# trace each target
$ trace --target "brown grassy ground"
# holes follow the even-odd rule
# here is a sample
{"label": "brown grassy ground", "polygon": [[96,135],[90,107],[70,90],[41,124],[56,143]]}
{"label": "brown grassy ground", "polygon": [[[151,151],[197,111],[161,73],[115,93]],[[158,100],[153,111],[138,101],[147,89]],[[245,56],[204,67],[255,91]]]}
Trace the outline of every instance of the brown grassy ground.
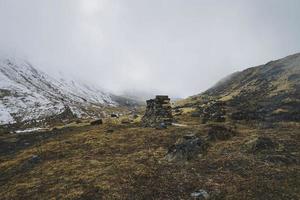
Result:
{"label": "brown grassy ground", "polygon": [[[198,119],[183,115],[178,118],[178,123],[189,124],[185,127],[170,127],[164,130],[158,130],[150,128],[141,128],[136,124],[123,125],[107,123],[99,126],[93,126],[75,127],[42,133],[34,133],[24,136],[19,136],[8,134],[1,134],[1,149],[13,144],[16,148],[0,152],[0,199],[99,199],[190,199],[190,194],[196,190],[203,189],[209,193],[212,199],[300,199],[300,166],[296,163],[287,164],[281,163],[274,163],[264,160],[265,156],[272,154],[289,155],[299,158],[300,138],[299,130],[300,124],[294,123],[276,124],[276,128],[268,129],[263,129],[254,124],[235,124],[238,135],[229,140],[212,143],[206,155],[194,159],[188,162],[167,162],[164,158],[168,148],[184,135],[194,133],[202,137],[206,136],[207,132],[206,125],[199,124]],[[246,149],[247,142],[260,135],[267,135],[280,144],[278,148],[271,152],[249,153]],[[25,138],[32,143],[21,146]],[[34,155],[38,156],[38,161],[31,161]],[[114,129],[113,133],[108,133],[107,129]]]}

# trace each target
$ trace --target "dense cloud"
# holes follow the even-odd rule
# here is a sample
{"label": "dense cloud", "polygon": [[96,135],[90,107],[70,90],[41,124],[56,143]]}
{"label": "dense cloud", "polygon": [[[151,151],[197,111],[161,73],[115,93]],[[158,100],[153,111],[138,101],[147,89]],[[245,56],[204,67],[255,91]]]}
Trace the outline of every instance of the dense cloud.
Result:
{"label": "dense cloud", "polygon": [[0,54],[7,54],[28,59],[39,68],[53,74],[60,72],[88,80],[115,92],[121,92],[131,90],[166,93],[175,96],[184,96],[196,94],[208,88],[221,78],[235,71],[256,65],[300,51],[300,28],[299,24],[300,14],[300,0],[251,0],[245,1],[231,0],[131,0],[5,0],[0,0]]}

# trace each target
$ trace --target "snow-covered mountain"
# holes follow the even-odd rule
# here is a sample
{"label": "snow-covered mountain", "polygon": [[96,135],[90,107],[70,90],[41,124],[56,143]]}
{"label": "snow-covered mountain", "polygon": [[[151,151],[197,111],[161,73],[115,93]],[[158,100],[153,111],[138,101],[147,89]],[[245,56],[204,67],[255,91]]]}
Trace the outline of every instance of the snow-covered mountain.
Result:
{"label": "snow-covered mountain", "polygon": [[113,106],[119,106],[118,97],[91,85],[78,81],[61,78],[54,78],[33,67],[30,63],[24,60],[15,58],[3,59],[0,58],[0,125],[11,123],[31,121],[34,120],[40,120],[69,111],[78,117],[83,117],[101,115],[101,111],[104,107]]}

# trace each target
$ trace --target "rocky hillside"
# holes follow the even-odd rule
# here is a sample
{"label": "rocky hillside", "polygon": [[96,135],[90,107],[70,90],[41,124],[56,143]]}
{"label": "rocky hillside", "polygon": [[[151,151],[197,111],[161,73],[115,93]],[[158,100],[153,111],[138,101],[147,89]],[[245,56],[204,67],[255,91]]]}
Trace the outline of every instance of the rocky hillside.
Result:
{"label": "rocky hillside", "polygon": [[189,103],[191,105],[198,105],[211,100],[224,101],[229,108],[232,119],[249,119],[272,120],[300,120],[300,53],[299,53],[274,61],[272,61],[260,66],[249,68],[243,71],[234,73],[220,81],[215,86],[203,93],[189,98],[185,103]]}
{"label": "rocky hillside", "polygon": [[115,107],[120,105],[125,106],[132,106],[137,103],[127,98],[124,98],[111,94],[91,85],[78,81],[62,78],[56,79],[36,69],[28,61],[17,59],[0,59],[0,125],[21,122],[29,122],[43,120],[46,118],[57,118],[57,116],[61,116],[62,118],[85,117],[98,117],[104,115],[104,107]]}

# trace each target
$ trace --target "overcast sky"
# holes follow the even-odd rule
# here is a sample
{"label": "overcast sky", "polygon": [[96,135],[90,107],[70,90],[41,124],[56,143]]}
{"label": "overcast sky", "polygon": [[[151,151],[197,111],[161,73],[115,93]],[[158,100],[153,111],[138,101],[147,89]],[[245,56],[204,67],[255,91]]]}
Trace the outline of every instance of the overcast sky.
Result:
{"label": "overcast sky", "polygon": [[240,70],[286,56],[300,51],[300,0],[167,0],[17,0],[0,0],[0,53],[28,59],[38,68],[52,74],[60,72],[87,80],[118,93],[127,90],[133,90],[160,93],[183,97],[199,93],[209,88],[221,78],[235,71]]}

